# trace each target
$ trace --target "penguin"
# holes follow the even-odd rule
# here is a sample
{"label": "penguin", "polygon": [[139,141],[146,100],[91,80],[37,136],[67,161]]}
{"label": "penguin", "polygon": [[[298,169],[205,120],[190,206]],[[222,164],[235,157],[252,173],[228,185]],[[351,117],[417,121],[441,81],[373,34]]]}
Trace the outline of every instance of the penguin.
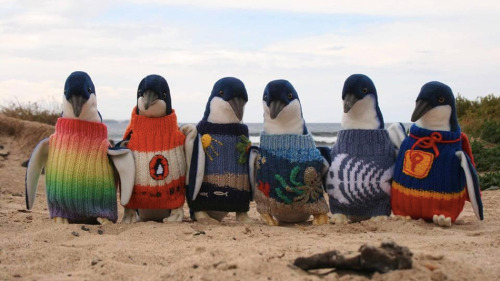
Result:
{"label": "penguin", "polygon": [[214,85],[208,99],[203,117],[196,127],[198,136],[188,147],[192,152],[192,157],[190,162],[187,199],[192,219],[204,223],[213,223],[223,220],[229,212],[235,212],[237,220],[242,223],[248,223],[252,222],[248,214],[251,192],[249,173],[249,150],[251,146],[248,133],[248,127],[243,123],[244,107],[248,100],[248,95],[244,84],[240,79],[233,77],[225,77],[218,80]]}
{"label": "penguin", "polygon": [[185,149],[185,144],[188,137],[195,137],[195,128],[191,124],[179,128],[175,111],[172,107],[170,91],[168,84],[165,78],[159,75],[152,74],[143,78],[138,85],[136,106],[133,110],[130,122],[124,134],[124,140],[118,145],[128,147],[134,153],[136,172],[135,183],[132,198],[125,207],[122,223],[153,220],[153,221],[180,222],[184,219],[183,205],[185,201],[185,183],[187,166]]}
{"label": "penguin", "polygon": [[353,74],[346,79],[342,90],[343,112],[341,123],[342,128],[337,135],[337,140],[331,150],[331,163],[326,180],[327,192],[329,196],[330,208],[333,215],[331,220],[336,224],[342,224],[351,221],[355,222],[372,218],[379,220],[386,219],[391,214],[390,197],[391,185],[398,144],[405,138],[404,126],[397,124],[392,124],[390,130],[384,129],[384,120],[378,102],[377,90],[372,80],[364,74]]}
{"label": "penguin", "polygon": [[480,193],[478,178],[468,137],[461,132],[456,113],[455,98],[451,89],[448,85],[437,81],[432,81],[423,85],[416,100],[416,105],[410,120],[415,123],[411,126],[409,136],[402,142],[396,163],[392,191],[391,205],[393,213],[397,216],[408,217],[432,221],[437,225],[447,227],[451,226],[461,212],[467,199],[471,202],[475,215],[479,220],[483,220],[483,208]]}
{"label": "penguin", "polygon": [[[134,180],[135,169],[131,152],[127,149],[112,149],[107,138],[107,129],[97,108],[96,93],[94,85],[89,75],[82,71],[75,71],[69,75],[64,86],[63,109],[62,115],[57,121],[54,134],[40,142],[32,152],[27,169],[25,182],[26,196],[26,206],[28,210],[33,208],[39,178],[43,168],[47,171],[45,176],[48,205],[51,219],[56,223],[89,222],[95,221],[104,224],[117,221],[116,187],[119,182],[121,190],[121,203],[126,204],[130,198]],[[116,173],[120,178],[115,178]]]}
{"label": "penguin", "polygon": [[263,96],[264,119],[263,130],[260,137],[260,147],[252,149],[251,158],[253,162],[255,179],[252,183],[257,210],[267,225],[274,226],[282,222],[294,223],[307,221],[313,215],[313,224],[324,224],[328,222],[328,208],[323,193],[323,187],[321,179],[328,169],[328,163],[317,148],[313,138],[309,132],[303,117],[302,108],[297,91],[289,81],[281,79],[271,81],[266,85]]}

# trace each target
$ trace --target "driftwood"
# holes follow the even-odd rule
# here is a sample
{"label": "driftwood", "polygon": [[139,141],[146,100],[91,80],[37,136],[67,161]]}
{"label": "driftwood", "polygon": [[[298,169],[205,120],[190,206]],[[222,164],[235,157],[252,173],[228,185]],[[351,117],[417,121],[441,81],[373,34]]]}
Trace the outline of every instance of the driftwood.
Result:
{"label": "driftwood", "polygon": [[406,247],[399,246],[394,241],[382,242],[381,247],[376,247],[368,245],[361,246],[359,250],[360,254],[351,256],[346,256],[335,250],[307,257],[299,257],[294,261],[294,265],[304,270],[320,269],[327,268],[334,268],[340,270],[350,270],[366,272],[376,272],[385,273],[391,270],[404,269],[408,269],[412,268],[412,252]]}

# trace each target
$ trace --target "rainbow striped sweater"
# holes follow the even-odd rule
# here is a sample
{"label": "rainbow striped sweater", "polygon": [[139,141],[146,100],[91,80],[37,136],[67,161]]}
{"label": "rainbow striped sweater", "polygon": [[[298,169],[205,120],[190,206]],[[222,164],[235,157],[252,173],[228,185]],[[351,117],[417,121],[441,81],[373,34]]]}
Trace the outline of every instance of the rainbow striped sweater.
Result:
{"label": "rainbow striped sweater", "polygon": [[75,221],[101,217],[116,222],[117,218],[117,205],[115,181],[113,170],[107,155],[109,144],[107,137],[107,127],[101,123],[84,121],[75,119],[59,118],[55,127],[55,133],[49,137],[49,152],[46,167],[46,187],[48,204],[51,218],[60,217]]}
{"label": "rainbow striped sweater", "polygon": [[443,214],[454,222],[462,210],[467,199],[465,174],[455,153],[463,148],[460,129],[454,132],[446,131],[432,131],[413,125],[410,129],[410,136],[403,141],[396,163],[391,192],[391,207],[395,215],[410,216],[415,219],[421,218],[432,221],[433,215]]}
{"label": "rainbow striped sweater", "polygon": [[185,136],[179,129],[176,115],[174,110],[167,116],[156,118],[150,118],[136,114],[136,108],[133,108],[131,120],[127,129],[124,135],[124,139],[129,139],[128,147],[133,153],[135,161],[136,171],[135,183],[131,199],[125,207],[135,209],[175,209],[181,207],[185,201],[185,186],[186,162],[184,148]]}

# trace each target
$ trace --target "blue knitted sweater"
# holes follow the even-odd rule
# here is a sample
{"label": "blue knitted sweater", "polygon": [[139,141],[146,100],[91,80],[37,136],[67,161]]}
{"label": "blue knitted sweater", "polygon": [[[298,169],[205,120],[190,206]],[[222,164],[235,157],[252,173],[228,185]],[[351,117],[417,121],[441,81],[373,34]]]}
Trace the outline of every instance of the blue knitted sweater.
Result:
{"label": "blue knitted sweater", "polygon": [[390,199],[390,192],[395,160],[395,151],[387,130],[383,129],[367,130],[354,129],[350,130],[340,130],[337,141],[332,148],[332,161],[327,178],[327,191],[329,195],[330,208],[332,213],[338,213],[350,216],[357,216],[368,217],[384,215],[388,216],[391,212]]}
{"label": "blue knitted sweater", "polygon": [[200,121],[197,126],[198,133],[201,138],[204,150],[198,153],[205,153],[205,168],[202,186],[195,200],[192,200],[193,188],[194,182],[190,181],[190,185],[188,189],[188,204],[192,211],[213,211],[236,212],[245,212],[249,210],[249,204],[251,196],[249,179],[248,174],[248,149],[250,145],[248,138],[248,127],[243,124],[217,124],[206,121]]}
{"label": "blue knitted sweater", "polygon": [[291,213],[297,213],[313,215],[328,213],[328,208],[323,193],[321,178],[321,174],[323,167],[323,159],[310,134],[304,135],[270,135],[263,132],[260,139],[260,154],[257,159],[256,183],[257,187],[255,199],[257,204],[257,210],[261,213],[271,214],[277,216],[285,216]]}

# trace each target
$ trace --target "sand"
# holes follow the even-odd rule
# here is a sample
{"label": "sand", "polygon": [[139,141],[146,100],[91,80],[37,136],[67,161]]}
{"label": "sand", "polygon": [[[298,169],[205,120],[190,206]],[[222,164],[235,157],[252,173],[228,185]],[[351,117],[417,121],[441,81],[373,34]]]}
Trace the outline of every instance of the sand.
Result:
{"label": "sand", "polygon": [[[93,225],[72,224],[68,225],[57,225],[49,219],[45,194],[44,179],[42,175],[33,211],[27,211],[25,205],[24,180],[25,168],[20,165],[26,160],[37,141],[51,133],[52,127],[30,122],[22,122],[0,116],[0,144],[4,146],[3,152],[10,151],[9,156],[0,158],[0,280],[371,280],[500,280],[500,191],[483,191],[485,221],[477,221],[468,202],[457,222],[450,228],[442,228],[420,220],[407,222],[392,218],[383,222],[366,221],[347,225],[333,225],[313,226],[309,223],[283,225],[275,228],[263,225],[252,202],[250,214],[255,223],[247,225],[239,224],[231,213],[221,224],[204,225],[191,221],[186,217],[182,223],[166,223],[144,222],[131,224]],[[394,271],[384,274],[362,275],[351,272],[324,270],[307,273],[291,266],[295,258],[335,249],[343,252],[357,251],[363,243],[378,245],[386,239],[391,239],[397,243],[408,247],[414,254],[413,269]],[[120,207],[120,218],[124,210]]]}

